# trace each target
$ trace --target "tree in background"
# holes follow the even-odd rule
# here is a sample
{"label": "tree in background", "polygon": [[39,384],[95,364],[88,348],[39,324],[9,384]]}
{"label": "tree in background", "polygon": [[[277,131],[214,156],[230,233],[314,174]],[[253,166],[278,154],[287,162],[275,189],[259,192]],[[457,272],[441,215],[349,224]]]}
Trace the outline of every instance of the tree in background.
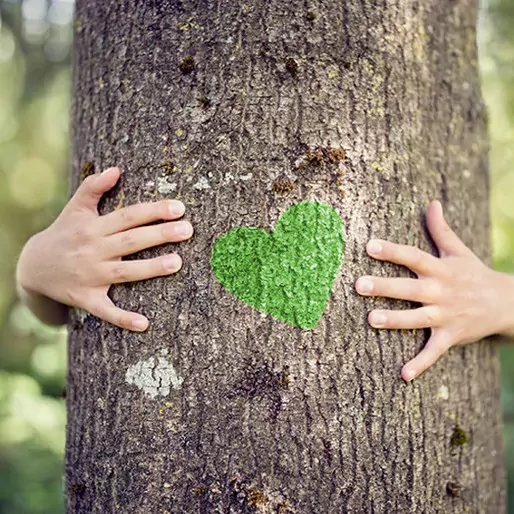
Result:
{"label": "tree in background", "polygon": [[[121,307],[144,313],[152,321],[148,333],[129,333],[75,311],[70,322],[66,485],[67,512],[282,512],[502,512],[504,508],[503,472],[498,393],[498,357],[491,343],[455,348],[419,380],[407,386],[398,376],[401,364],[421,349],[426,339],[421,332],[375,332],[365,322],[371,303],[353,294],[354,279],[365,273],[402,274],[395,266],[373,263],[365,256],[364,245],[372,234],[430,249],[420,216],[429,198],[441,197],[458,232],[482,259],[488,260],[488,183],[485,115],[479,91],[475,37],[476,9],[474,3],[323,2],[306,6],[303,2],[197,3],[187,1],[134,3],[81,1],[77,6],[74,80],[73,183],[78,186],[81,170],[119,164],[124,171],[122,182],[106,199],[101,212],[139,202],[174,196],[185,202],[197,235],[176,247],[186,263],[177,276],[116,287],[111,296]],[[323,315],[314,328],[300,328],[260,312],[234,297],[214,277],[209,260],[214,242],[233,227],[252,226],[270,230],[289,207],[304,200],[324,201],[335,208],[346,226],[343,263]],[[136,257],[151,257],[170,248],[142,252]],[[392,306],[393,301],[375,300],[376,305]]]}

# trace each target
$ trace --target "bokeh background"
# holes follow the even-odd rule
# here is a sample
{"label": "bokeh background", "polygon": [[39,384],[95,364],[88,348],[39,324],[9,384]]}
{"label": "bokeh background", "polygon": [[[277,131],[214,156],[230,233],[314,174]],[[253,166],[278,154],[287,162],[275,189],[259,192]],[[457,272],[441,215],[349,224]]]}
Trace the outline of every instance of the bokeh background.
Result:
{"label": "bokeh background", "polygon": [[[66,362],[66,334],[64,329],[52,329],[41,324],[16,298],[14,280],[16,259],[25,241],[33,234],[49,225],[65,203],[68,187],[68,138],[71,62],[70,54],[73,31],[73,0],[0,0],[0,514],[58,514],[63,512],[62,489],[62,470],[64,450],[65,405],[63,396]],[[491,209],[495,265],[498,269],[514,273],[514,0],[483,0],[480,7],[479,32],[480,64],[484,96],[489,109],[491,148],[490,158],[492,186]],[[514,344],[502,348],[502,400],[505,430],[506,457],[509,474],[509,512],[514,514]]]}

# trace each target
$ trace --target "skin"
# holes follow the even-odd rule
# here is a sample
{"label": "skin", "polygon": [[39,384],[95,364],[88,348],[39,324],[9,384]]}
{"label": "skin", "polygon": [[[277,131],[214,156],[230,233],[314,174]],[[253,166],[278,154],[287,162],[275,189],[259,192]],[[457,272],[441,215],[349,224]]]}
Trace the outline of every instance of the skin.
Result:
{"label": "skin", "polygon": [[422,351],[403,366],[401,374],[404,380],[411,381],[430,367],[453,346],[471,343],[493,334],[514,336],[514,276],[494,271],[485,265],[460,239],[448,225],[444,218],[441,203],[433,200],[427,210],[426,219],[429,232],[438,249],[439,258],[417,248],[381,240],[369,240],[366,249],[368,254],[375,259],[391,262],[408,267],[418,278],[389,278],[369,276],[360,277],[355,284],[357,292],[362,295],[393,298],[420,303],[419,308],[404,310],[374,310],[369,313],[368,320],[371,326],[378,329],[412,329],[431,328],[431,336]]}
{"label": "skin", "polygon": [[[43,321],[49,324],[59,325],[67,322],[69,307],[77,307],[124,329],[142,331],[148,328],[148,319],[140,314],[124,310],[114,305],[108,295],[111,284],[137,281],[176,273],[183,265],[179,255],[173,253],[150,259],[123,261],[122,257],[165,243],[184,241],[192,236],[194,227],[186,220],[177,221],[185,212],[184,204],[176,200],[137,204],[100,216],[98,212],[99,199],[116,184],[120,176],[120,168],[109,168],[101,174],[95,174],[86,178],[52,225],[32,237],[23,248],[18,261],[16,273],[18,294],[31,310]],[[165,222],[149,226],[143,226],[156,220]]]}

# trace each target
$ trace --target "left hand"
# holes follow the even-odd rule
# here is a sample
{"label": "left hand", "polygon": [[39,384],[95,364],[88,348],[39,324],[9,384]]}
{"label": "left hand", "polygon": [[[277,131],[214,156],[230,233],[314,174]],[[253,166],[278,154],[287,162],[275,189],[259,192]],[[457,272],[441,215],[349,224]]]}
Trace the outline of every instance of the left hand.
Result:
{"label": "left hand", "polygon": [[[431,336],[421,352],[402,367],[403,380],[411,381],[430,367],[452,346],[470,343],[495,333],[512,331],[512,299],[514,292],[505,287],[506,276],[487,267],[459,238],[446,223],[440,202],[434,201],[429,204],[426,217],[428,229],[439,251],[439,258],[414,247],[378,240],[370,240],[367,245],[367,252],[371,257],[405,266],[416,274],[418,278],[389,278],[366,276],[358,279],[355,288],[360,295],[387,297],[421,303],[420,307],[408,310],[374,310],[369,313],[368,321],[372,327],[382,329],[410,329],[431,328]],[[507,275],[509,283],[512,288],[512,277]]]}

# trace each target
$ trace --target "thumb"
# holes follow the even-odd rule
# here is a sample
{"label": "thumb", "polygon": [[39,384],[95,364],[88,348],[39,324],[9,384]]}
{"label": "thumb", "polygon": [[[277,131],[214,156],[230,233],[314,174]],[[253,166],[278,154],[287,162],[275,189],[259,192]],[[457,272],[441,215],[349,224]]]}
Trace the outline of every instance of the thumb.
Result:
{"label": "thumb", "polygon": [[112,167],[107,169],[101,173],[88,176],[80,185],[71,199],[69,203],[75,208],[86,210],[93,210],[96,212],[98,204],[103,194],[112,189],[119,179],[120,173],[120,169],[116,167]]}
{"label": "thumb", "polygon": [[464,255],[472,252],[461,240],[449,226],[444,218],[442,206],[438,200],[433,200],[428,207],[426,217],[427,225],[429,232],[439,251],[440,257],[444,257],[448,255]]}

